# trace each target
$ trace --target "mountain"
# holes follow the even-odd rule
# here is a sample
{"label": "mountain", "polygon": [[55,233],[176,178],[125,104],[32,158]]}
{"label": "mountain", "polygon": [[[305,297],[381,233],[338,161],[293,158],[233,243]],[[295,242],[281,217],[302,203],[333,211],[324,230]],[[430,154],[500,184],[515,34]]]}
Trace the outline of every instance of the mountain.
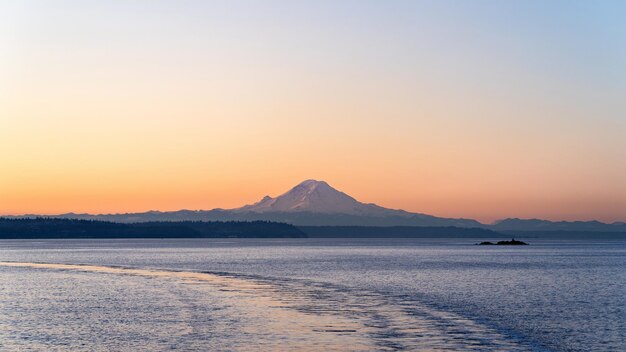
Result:
{"label": "mountain", "polygon": [[622,232],[626,233],[626,225],[624,222],[606,223],[595,221],[552,221],[536,219],[529,219],[509,218],[498,221],[489,227],[497,231],[515,231],[534,232],[536,233],[550,231],[577,232]]}
{"label": "mountain", "polygon": [[359,202],[350,196],[333,188],[324,181],[306,180],[285,193],[275,198],[266,196],[259,202],[232,210],[239,213],[246,212],[262,213],[279,212],[307,212],[325,214],[341,214],[361,216],[385,216],[398,215],[405,216],[411,214],[401,210],[394,210],[381,207],[374,204],[367,204]]}
{"label": "mountain", "polygon": [[[610,224],[594,221],[557,222],[535,219],[505,219],[488,226],[471,219],[442,218],[430,215],[382,207],[375,204],[360,202],[354,198],[330,186],[327,182],[314,180],[305,180],[285,193],[275,197],[266,196],[256,203],[233,209],[193,210],[183,210],[167,212],[151,211],[140,213],[110,214],[80,214],[70,213],[47,217],[106,221],[128,223],[170,221],[265,221],[282,222],[299,226],[376,226],[380,227],[399,226],[443,227],[481,228],[510,234],[534,234],[584,232],[601,234],[626,233],[626,224],[622,222]],[[26,215],[21,217],[37,217],[37,215]]]}
{"label": "mountain", "polygon": [[231,210],[234,214],[246,214],[253,217],[260,217],[265,220],[282,221],[299,225],[356,225],[379,226],[446,226],[477,227],[482,225],[474,220],[464,219],[450,219],[386,208],[370,203],[363,203],[344,193],[337,190],[324,181],[307,180],[297,185],[287,192],[274,198],[267,196],[256,203]]}
{"label": "mountain", "polygon": [[[182,210],[169,212],[151,211],[140,213],[110,214],[80,214],[70,213],[52,216],[54,218],[64,218],[88,220],[100,220],[125,223],[171,221],[257,221],[255,220],[282,222],[302,226],[445,226],[468,227],[483,227],[479,222],[469,219],[450,219],[386,208],[373,204],[363,203],[344,193],[335,189],[324,181],[306,180],[285,193],[274,198],[267,196],[256,203],[233,209],[193,210]],[[36,215],[27,215],[23,217],[36,217]]]}

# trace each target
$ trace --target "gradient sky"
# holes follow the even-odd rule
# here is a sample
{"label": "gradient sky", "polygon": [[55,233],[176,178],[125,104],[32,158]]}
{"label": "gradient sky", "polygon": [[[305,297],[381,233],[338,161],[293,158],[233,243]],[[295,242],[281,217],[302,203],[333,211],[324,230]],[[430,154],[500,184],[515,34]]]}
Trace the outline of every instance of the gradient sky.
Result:
{"label": "gradient sky", "polygon": [[266,194],[276,196],[306,178],[321,179],[364,202],[447,217],[467,217],[487,221],[505,217],[536,217],[552,219],[626,220],[626,1],[84,1],[1,1],[0,6],[0,214],[130,211],[227,208],[254,202]]}

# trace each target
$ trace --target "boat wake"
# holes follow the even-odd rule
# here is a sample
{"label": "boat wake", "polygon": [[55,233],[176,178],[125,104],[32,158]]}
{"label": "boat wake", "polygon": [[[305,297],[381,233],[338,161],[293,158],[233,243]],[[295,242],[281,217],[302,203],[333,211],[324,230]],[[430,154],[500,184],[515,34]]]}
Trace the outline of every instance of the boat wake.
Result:
{"label": "boat wake", "polygon": [[[158,280],[160,287],[167,287],[167,292],[174,292],[180,301],[185,294],[185,303],[178,311],[176,336],[172,337],[177,346],[203,345],[197,340],[206,334],[206,323],[208,314],[213,326],[222,327],[224,333],[211,335],[211,346],[222,346],[235,350],[351,350],[356,351],[385,350],[440,350],[521,351],[536,350],[518,340],[485,325],[450,312],[440,311],[410,299],[307,280],[256,277],[215,272],[201,272],[77,264],[36,263],[32,262],[0,262],[0,267],[75,273],[120,276],[133,280]],[[207,309],[218,304],[222,310]],[[216,342],[220,339],[229,340],[224,342]]]}

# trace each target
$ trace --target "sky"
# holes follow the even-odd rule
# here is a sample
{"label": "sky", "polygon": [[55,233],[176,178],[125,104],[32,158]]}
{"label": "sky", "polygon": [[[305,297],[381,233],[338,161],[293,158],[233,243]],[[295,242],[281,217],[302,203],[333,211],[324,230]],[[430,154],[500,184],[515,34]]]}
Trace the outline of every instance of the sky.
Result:
{"label": "sky", "polygon": [[626,1],[391,1],[121,1],[22,1],[0,0],[0,214],[87,212],[100,213],[160,210],[231,208],[281,194],[304,179],[320,179],[364,202],[440,216],[473,218],[486,222],[508,217],[578,220],[626,221]]}

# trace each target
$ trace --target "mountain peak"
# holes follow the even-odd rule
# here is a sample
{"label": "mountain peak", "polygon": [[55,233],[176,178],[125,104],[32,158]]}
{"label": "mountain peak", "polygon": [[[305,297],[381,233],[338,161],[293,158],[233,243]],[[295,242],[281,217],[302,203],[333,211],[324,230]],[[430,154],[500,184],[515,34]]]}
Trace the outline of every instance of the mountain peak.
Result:
{"label": "mountain peak", "polygon": [[272,198],[267,196],[257,203],[239,208],[234,210],[241,212],[255,212],[259,213],[272,212],[307,212],[333,214],[345,214],[360,215],[379,211],[385,209],[374,205],[361,203],[350,196],[331,187],[327,182],[319,180],[309,179],[300,183],[285,193],[275,198]]}
{"label": "mountain peak", "polygon": [[297,185],[288,192],[287,193],[294,191],[302,190],[306,190],[308,192],[313,192],[318,189],[329,189],[338,192],[338,191],[331,187],[328,183],[324,181],[320,181],[312,179],[310,179],[302,182]]}
{"label": "mountain peak", "polygon": [[294,187],[294,188],[301,187],[309,188],[310,189],[314,189],[318,187],[325,187],[332,188],[327,182],[318,180],[310,179],[303,181]]}

